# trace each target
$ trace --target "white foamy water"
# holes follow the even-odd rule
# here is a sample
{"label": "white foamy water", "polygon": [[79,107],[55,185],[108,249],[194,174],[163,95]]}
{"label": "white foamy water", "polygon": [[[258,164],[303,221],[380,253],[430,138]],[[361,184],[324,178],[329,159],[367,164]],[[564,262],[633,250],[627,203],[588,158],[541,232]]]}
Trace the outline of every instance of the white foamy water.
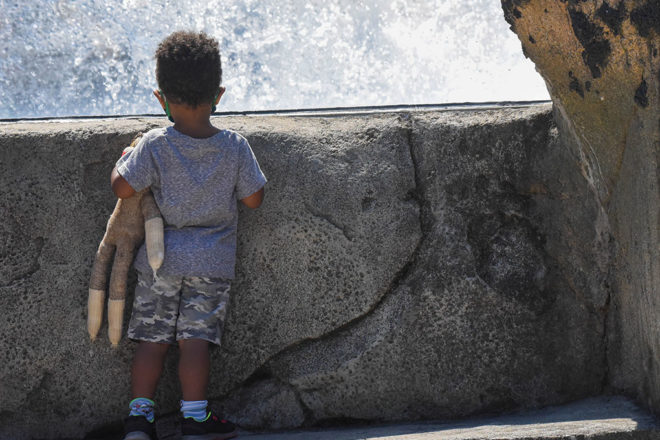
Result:
{"label": "white foamy water", "polygon": [[183,29],[204,31],[218,39],[222,51],[223,83],[228,89],[217,111],[230,111],[355,106],[549,99],[545,85],[529,60],[524,59],[520,44],[504,20],[499,0],[290,0],[169,1],[165,0],[62,0],[14,1],[0,0],[0,118],[157,113],[162,111],[150,92],[156,87],[153,54],[159,41],[173,31]]}

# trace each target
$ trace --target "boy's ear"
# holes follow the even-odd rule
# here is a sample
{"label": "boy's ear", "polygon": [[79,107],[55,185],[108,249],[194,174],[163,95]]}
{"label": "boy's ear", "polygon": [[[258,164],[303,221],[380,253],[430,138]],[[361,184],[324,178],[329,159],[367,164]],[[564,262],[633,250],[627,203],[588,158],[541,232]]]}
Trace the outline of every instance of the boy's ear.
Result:
{"label": "boy's ear", "polygon": [[215,100],[214,105],[217,105],[219,102],[221,98],[226,90],[226,88],[224,87],[220,87],[218,93],[217,97]]}
{"label": "boy's ear", "polygon": [[159,90],[154,90],[153,93],[154,95],[158,100],[164,111],[166,106],[165,100],[161,94]]}

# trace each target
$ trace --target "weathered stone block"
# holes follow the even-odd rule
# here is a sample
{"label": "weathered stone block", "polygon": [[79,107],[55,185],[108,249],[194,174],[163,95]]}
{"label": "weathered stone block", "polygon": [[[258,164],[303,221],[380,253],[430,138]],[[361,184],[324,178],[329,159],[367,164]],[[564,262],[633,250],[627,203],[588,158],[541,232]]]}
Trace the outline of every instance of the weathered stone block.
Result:
{"label": "weathered stone block", "polygon": [[[300,344],[267,362],[260,373],[266,378],[273,377],[298,389],[310,423],[347,419],[370,420],[416,419],[458,417],[473,413],[542,405],[599,393],[605,374],[602,307],[607,299],[601,290],[607,268],[590,267],[590,274],[573,266],[574,261],[609,260],[607,245],[603,256],[601,241],[609,238],[596,229],[597,205],[580,176],[576,160],[559,144],[547,111],[499,111],[494,112],[414,114],[405,120],[410,132],[424,236],[411,264],[372,314],[325,338]],[[557,242],[568,235],[576,246],[569,251],[564,243]]]}

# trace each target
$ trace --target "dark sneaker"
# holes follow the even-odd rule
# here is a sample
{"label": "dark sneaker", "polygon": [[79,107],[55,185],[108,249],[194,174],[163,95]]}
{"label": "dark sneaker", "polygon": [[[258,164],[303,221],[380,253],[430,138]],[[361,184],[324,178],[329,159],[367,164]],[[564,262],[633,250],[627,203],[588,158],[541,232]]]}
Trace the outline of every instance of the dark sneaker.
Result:
{"label": "dark sneaker", "polygon": [[235,425],[227,420],[220,420],[215,414],[210,413],[209,417],[203,422],[198,422],[191,418],[185,418],[182,422],[182,440],[224,440],[236,437],[238,433]]}
{"label": "dark sneaker", "polygon": [[124,429],[125,435],[123,440],[156,440],[155,431],[153,422],[149,422],[144,416],[128,416],[124,421]]}

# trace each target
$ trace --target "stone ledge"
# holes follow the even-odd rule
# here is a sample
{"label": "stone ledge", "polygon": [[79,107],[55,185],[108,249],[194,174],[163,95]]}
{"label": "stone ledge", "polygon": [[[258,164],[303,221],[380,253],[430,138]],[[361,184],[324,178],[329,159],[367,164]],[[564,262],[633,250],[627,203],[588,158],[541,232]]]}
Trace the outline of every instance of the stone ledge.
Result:
{"label": "stone ledge", "polygon": [[[627,399],[620,397],[598,397],[563,405],[496,417],[473,419],[456,422],[431,422],[392,424],[376,426],[352,427],[339,427],[327,429],[300,430],[287,432],[253,433],[246,431],[241,432],[240,438],[252,440],[432,440],[569,440],[643,440],[660,439],[660,426],[656,418]],[[171,416],[159,422],[158,431],[160,440],[179,440],[175,419]]]}
{"label": "stone ledge", "polygon": [[[239,265],[222,349],[214,350],[209,396],[225,415],[247,429],[288,429],[349,420],[353,422],[455,418],[556,404],[602,393],[607,383],[605,327],[610,250],[608,232],[598,220],[600,213],[573,154],[558,140],[549,105],[520,108],[297,117],[232,117],[215,119],[218,124],[245,134],[270,180],[264,205],[257,211],[243,211],[239,233]],[[0,125],[0,249],[0,308],[8,318],[0,323],[0,396],[0,438],[75,438],[116,423],[125,415],[133,344],[125,340],[113,351],[104,336],[90,344],[85,329],[87,286],[92,259],[114,202],[107,179],[116,158],[135,133],[163,123],[163,118]],[[177,409],[176,353],[170,354],[156,399],[162,414]]]}

